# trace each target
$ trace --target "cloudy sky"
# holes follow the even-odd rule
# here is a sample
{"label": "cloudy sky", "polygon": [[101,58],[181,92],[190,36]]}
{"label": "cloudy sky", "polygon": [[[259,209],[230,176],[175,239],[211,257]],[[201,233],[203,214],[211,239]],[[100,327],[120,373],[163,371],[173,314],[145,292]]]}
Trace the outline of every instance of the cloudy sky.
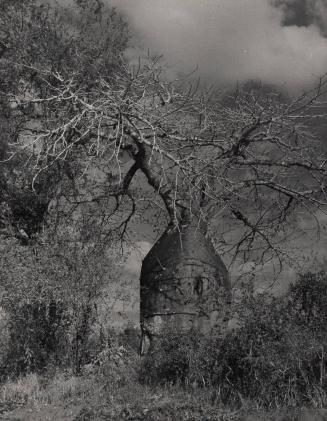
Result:
{"label": "cloudy sky", "polygon": [[[164,54],[166,61],[176,69],[187,72],[198,66],[202,79],[221,84],[241,82],[248,79],[259,79],[265,82],[284,85],[291,89],[306,87],[327,71],[327,0],[109,0],[124,12],[137,35],[138,42],[145,48],[149,48],[151,52]],[[132,49],[131,56],[137,53]]]}

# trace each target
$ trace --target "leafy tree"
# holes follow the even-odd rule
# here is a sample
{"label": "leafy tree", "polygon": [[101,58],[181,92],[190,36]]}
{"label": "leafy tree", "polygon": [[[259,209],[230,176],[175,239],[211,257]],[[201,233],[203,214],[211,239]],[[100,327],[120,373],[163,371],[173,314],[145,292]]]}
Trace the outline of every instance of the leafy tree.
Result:
{"label": "leafy tree", "polygon": [[[29,140],[43,135],[42,119],[52,119],[44,107],[33,100],[36,95],[46,95],[45,80],[38,72],[39,68],[51,72],[63,71],[69,75],[79,69],[79,77],[86,89],[90,89],[98,74],[110,74],[121,60],[120,55],[126,44],[128,37],[126,25],[114,10],[106,7],[100,2],[101,12],[95,10],[92,2],[78,2],[76,11],[52,7],[33,0],[5,1],[1,3],[0,33],[2,50],[0,60],[1,134],[0,145],[2,165],[0,198],[4,212],[2,228],[13,227],[9,234],[14,234],[24,242],[36,232],[40,230],[40,223],[45,217],[49,204],[58,192],[58,186],[61,180],[71,180],[70,189],[74,188],[72,181],[78,174],[79,163],[76,159],[73,164],[62,161],[50,164],[51,159],[41,159],[42,150],[28,148]],[[49,171],[35,180],[35,169],[40,158],[45,166],[49,166]],[[60,115],[60,111],[53,109],[54,113]]]}
{"label": "leafy tree", "polygon": [[[41,68],[56,74],[59,69],[70,74],[80,69],[79,78],[89,90],[98,73],[111,74],[121,59],[120,54],[128,39],[126,25],[114,10],[102,5],[99,15],[90,2],[79,4],[76,10],[55,8],[33,0],[1,2],[0,9],[0,96],[1,100],[0,117],[0,200],[1,258],[0,282],[1,288],[1,306],[6,311],[7,333],[3,330],[1,373],[5,374],[31,370],[44,370],[50,361],[62,365],[71,364],[77,372],[96,350],[90,350],[89,339],[96,317],[96,301],[103,292],[103,286],[116,276],[115,265],[106,248],[114,248],[116,239],[108,220],[115,206],[104,200],[92,201],[90,194],[94,187],[84,166],[77,150],[73,161],[58,160],[54,163],[51,158],[41,158],[43,152],[30,146],[30,140],[44,134],[43,120],[52,119],[43,105],[34,102],[34,98],[45,93],[45,80],[37,71]],[[40,160],[49,170],[37,176]]]}

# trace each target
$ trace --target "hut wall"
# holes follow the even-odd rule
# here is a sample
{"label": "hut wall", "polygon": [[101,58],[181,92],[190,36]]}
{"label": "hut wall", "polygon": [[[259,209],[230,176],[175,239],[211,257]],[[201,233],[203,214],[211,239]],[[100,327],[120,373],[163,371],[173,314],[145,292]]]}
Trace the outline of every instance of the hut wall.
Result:
{"label": "hut wall", "polygon": [[230,291],[230,284],[227,270],[222,261],[215,251],[210,240],[205,236],[205,230],[199,228],[198,224],[192,223],[184,226],[180,229],[167,229],[145,258],[142,264],[140,297],[141,307],[141,324],[143,332],[152,337],[159,334],[168,326],[187,331],[193,327],[205,333],[216,323],[220,323],[224,316]]}

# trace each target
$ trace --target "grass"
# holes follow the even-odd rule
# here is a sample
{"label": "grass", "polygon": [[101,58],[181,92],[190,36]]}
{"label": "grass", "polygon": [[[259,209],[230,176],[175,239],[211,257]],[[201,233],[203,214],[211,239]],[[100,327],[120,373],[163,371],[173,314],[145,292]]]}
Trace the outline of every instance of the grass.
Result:
{"label": "grass", "polygon": [[[78,377],[64,372],[59,372],[50,377],[44,375],[28,374],[15,380],[8,380],[0,386],[0,407],[10,411],[18,407],[20,416],[24,417],[22,408],[26,408],[26,413],[32,409],[46,407],[49,412],[51,407],[79,407],[80,419],[95,420],[109,419],[114,420],[128,419],[132,417],[136,420],[200,419],[205,414],[206,420],[223,419],[218,417],[224,416],[226,421],[236,420],[239,411],[232,411],[219,404],[215,399],[214,392],[202,389],[195,390],[191,388],[186,389],[180,385],[151,386],[139,383],[135,377],[131,376],[129,381],[119,379],[109,378],[102,374],[97,369],[92,373],[86,373]],[[35,421],[39,420],[35,414]]]}
{"label": "grass", "polygon": [[78,377],[64,373],[57,373],[51,380],[47,376],[31,373],[14,380],[9,380],[0,386],[0,405],[5,406],[43,404],[50,404],[67,403],[88,393],[92,386],[90,378],[82,377]]}
{"label": "grass", "polygon": [[36,402],[39,402],[41,397],[41,386],[39,376],[36,374],[32,373],[14,380],[9,380],[2,385],[0,389],[0,401],[1,405],[9,406],[14,405],[19,405]]}
{"label": "grass", "polygon": [[[158,385],[142,384],[134,374],[136,369],[141,366],[141,358],[135,355],[133,360],[119,366],[118,370],[111,370],[109,362],[91,367],[81,375],[77,376],[67,371],[59,371],[41,375],[31,373],[13,380],[9,379],[0,386],[0,407],[3,413],[18,408],[12,412],[14,417],[5,419],[44,421],[45,417],[50,420],[91,421],[105,420],[120,421],[124,419],[136,421],[164,421],[173,420],[212,421],[216,420],[237,421],[250,418],[242,418],[247,414],[262,414],[263,409],[255,400],[241,399],[241,404],[236,408],[222,402],[219,390],[213,387],[198,387],[194,384],[168,383]],[[253,418],[260,420],[279,419],[274,416],[280,412],[285,413],[285,408],[275,407],[270,411],[265,412],[262,418]],[[287,415],[282,420],[293,420],[290,414],[294,413],[294,409],[286,409]],[[69,418],[63,415],[64,410],[75,409],[70,411],[73,415]]]}

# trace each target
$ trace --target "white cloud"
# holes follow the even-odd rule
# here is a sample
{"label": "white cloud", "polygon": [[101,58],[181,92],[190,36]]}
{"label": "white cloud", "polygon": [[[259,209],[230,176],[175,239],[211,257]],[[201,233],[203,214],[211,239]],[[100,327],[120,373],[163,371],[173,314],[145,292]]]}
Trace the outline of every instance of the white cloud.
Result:
{"label": "white cloud", "polygon": [[[198,64],[201,77],[209,81],[227,83],[252,79],[260,79],[265,82],[285,84],[290,88],[301,87],[312,82],[327,70],[327,39],[322,36],[319,28],[313,24],[307,27],[291,26],[282,26],[283,13],[281,8],[272,7],[271,0],[113,0],[118,8],[126,13],[130,21],[145,46],[155,53],[163,53],[169,63],[180,70],[190,71]],[[323,1],[307,0],[317,8],[322,7]]]}

